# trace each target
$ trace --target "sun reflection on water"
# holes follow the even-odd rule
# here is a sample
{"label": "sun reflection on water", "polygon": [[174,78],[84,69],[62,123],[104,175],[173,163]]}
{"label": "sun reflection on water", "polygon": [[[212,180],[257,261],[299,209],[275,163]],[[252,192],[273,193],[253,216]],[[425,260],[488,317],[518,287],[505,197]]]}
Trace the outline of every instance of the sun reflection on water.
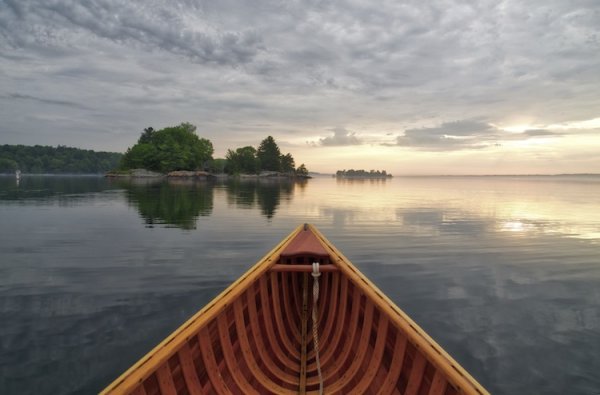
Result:
{"label": "sun reflection on water", "polygon": [[376,185],[357,182],[332,183],[330,179],[311,179],[310,188],[319,190],[318,194],[310,193],[302,197],[296,196],[291,208],[297,214],[301,206],[305,213],[314,216],[327,217],[346,224],[357,224],[375,221],[402,228],[405,232],[434,236],[441,231],[457,229],[462,226],[477,226],[479,230],[504,232],[516,236],[528,234],[550,234],[592,240],[600,240],[600,210],[596,209],[600,193],[600,176],[558,177],[396,177]]}
{"label": "sun reflection on water", "polygon": [[511,221],[507,221],[501,224],[501,229],[505,231],[516,232],[523,232],[527,228],[523,223],[523,222],[518,221],[515,220]]}

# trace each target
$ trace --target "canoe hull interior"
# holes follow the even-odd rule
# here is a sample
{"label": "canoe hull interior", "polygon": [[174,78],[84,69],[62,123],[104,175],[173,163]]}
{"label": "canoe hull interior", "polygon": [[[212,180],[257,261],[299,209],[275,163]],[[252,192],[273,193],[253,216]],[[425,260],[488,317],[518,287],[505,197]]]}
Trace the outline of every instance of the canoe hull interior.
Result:
{"label": "canoe hull interior", "polygon": [[[345,259],[312,227],[300,227],[269,255],[196,316],[189,321],[106,389],[104,393],[167,394],[283,394],[318,393],[321,380],[326,394],[423,394],[450,395],[462,393],[485,394],[485,390],[427,336],[423,337],[419,328],[385,298],[376,297],[380,292],[364,279],[353,266],[345,266]],[[313,285],[314,279],[308,270],[296,269],[287,271],[285,265],[302,263],[303,255],[306,261],[321,259],[324,269],[318,279],[317,326],[321,372],[319,377],[312,333]],[[319,255],[304,244],[300,257],[288,248],[298,236],[307,237],[302,232],[310,232],[324,247],[328,256]]]}

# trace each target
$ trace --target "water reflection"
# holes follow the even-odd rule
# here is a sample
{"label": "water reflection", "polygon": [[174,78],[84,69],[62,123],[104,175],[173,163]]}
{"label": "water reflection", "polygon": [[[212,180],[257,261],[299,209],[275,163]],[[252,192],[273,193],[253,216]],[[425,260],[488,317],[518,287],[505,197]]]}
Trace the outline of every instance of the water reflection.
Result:
{"label": "water reflection", "polygon": [[291,202],[296,186],[301,190],[306,187],[307,181],[277,180],[260,179],[256,180],[232,179],[223,184],[227,192],[227,201],[229,205],[239,208],[253,209],[258,207],[262,215],[269,219],[273,218],[282,200]]}
{"label": "water reflection", "polygon": [[540,177],[397,177],[388,181],[366,180],[339,180],[332,182],[322,179],[311,180],[311,189],[319,188],[319,194],[308,193],[312,200],[305,205],[319,208],[319,218],[340,226],[375,222],[401,231],[406,234],[413,233],[432,236],[450,233],[458,234],[465,233],[479,235],[483,232],[502,232],[513,237],[538,234],[555,235],[591,240],[600,240],[600,212],[598,206],[600,191],[600,176]]}
{"label": "water reflection", "polygon": [[96,176],[28,176],[21,176],[17,181],[14,176],[0,176],[0,200],[9,201],[34,201],[37,203],[49,203],[58,200],[63,203],[68,200],[72,202],[84,197],[84,195],[101,192],[110,189],[116,189],[116,187],[111,187],[104,178]]}
{"label": "water reflection", "polygon": [[177,227],[187,230],[196,229],[198,218],[212,215],[214,208],[215,190],[224,191],[227,205],[242,209],[258,209],[261,215],[270,220],[274,217],[282,201],[291,201],[297,188],[301,190],[306,187],[306,182],[295,182],[290,180],[232,179],[217,181],[171,180],[134,179],[136,180],[113,180],[112,184],[125,190],[128,203],[138,210],[147,227],[161,226],[166,227]]}
{"label": "water reflection", "polygon": [[494,394],[594,394],[600,386],[600,359],[596,356],[600,337],[600,268],[597,249],[600,242],[600,177],[442,177],[336,181],[329,177],[317,177],[303,184],[279,181],[231,180],[212,182],[110,182],[102,178],[23,177],[18,189],[14,177],[0,178],[0,346],[0,394],[45,393],[67,394],[96,393],[240,275],[297,224],[312,221],[361,270]]}
{"label": "water reflection", "polygon": [[388,178],[367,178],[369,177],[362,178],[356,177],[358,178],[337,178],[336,176],[336,183],[339,184],[369,184],[369,185],[385,183],[389,180],[391,179]]}
{"label": "water reflection", "polygon": [[168,227],[173,226],[188,230],[195,229],[197,221],[200,216],[208,216],[212,213],[214,202],[213,184],[206,181],[180,180],[139,180],[118,180],[114,183],[126,190],[126,196],[129,204],[137,208],[147,227],[152,227],[159,225]]}

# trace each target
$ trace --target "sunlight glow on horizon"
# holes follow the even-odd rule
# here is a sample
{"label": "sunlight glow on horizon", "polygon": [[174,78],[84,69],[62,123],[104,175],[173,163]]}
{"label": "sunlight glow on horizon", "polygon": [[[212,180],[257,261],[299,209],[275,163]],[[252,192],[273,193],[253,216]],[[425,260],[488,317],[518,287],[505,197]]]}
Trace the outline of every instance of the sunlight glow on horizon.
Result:
{"label": "sunlight glow on horizon", "polygon": [[[344,146],[323,146],[316,144],[310,147],[305,143],[304,147],[295,147],[299,154],[297,158],[304,157],[311,159],[303,161],[310,169],[318,172],[329,173],[345,169],[385,170],[394,175],[467,175],[596,173],[600,173],[600,156],[593,153],[600,152],[600,117],[587,120],[566,122],[555,124],[543,124],[530,122],[516,123],[508,126],[492,125],[500,130],[508,132],[505,141],[501,137],[497,144],[486,143],[486,147],[478,149],[473,148],[428,150],[417,147],[408,147],[381,143],[382,134],[378,143]],[[546,130],[555,134],[541,135],[517,136],[530,130]],[[363,141],[376,138],[376,134],[371,131],[364,135],[357,133],[356,136]],[[399,134],[395,132],[386,132],[385,137],[390,140]]]}
{"label": "sunlight glow on horizon", "polygon": [[[496,175],[600,173],[600,126],[600,118],[556,124],[545,124],[530,122],[525,117],[521,117],[522,123],[515,122],[506,126],[489,123],[492,130],[479,135],[477,131],[467,136],[456,133],[447,138],[456,143],[422,146],[398,145],[397,140],[407,129],[395,130],[388,125],[372,123],[381,127],[383,131],[378,133],[376,128],[369,128],[366,124],[338,127],[323,127],[324,133],[315,132],[320,127],[312,126],[313,131],[305,135],[300,127],[295,132],[284,135],[273,134],[280,147],[282,154],[292,153],[297,165],[305,164],[309,171],[327,174],[346,169],[384,170],[396,176],[443,175]],[[336,130],[342,130],[357,139],[350,144],[342,145],[323,145],[327,137],[331,139]],[[431,128],[438,128],[444,122],[439,122]],[[540,134],[526,132],[531,130],[540,131]],[[226,148],[236,149],[241,145]]]}
{"label": "sunlight glow on horizon", "polygon": [[520,133],[530,130],[542,129],[543,130],[571,130],[576,129],[581,130],[600,129],[600,117],[591,119],[579,121],[572,121],[554,124],[530,123],[522,123],[512,124],[508,126],[502,126],[502,124],[491,124],[494,126],[506,131]]}
{"label": "sunlight glow on horizon", "polygon": [[305,163],[309,170],[324,173],[335,173],[335,171],[347,169],[384,170],[396,176],[411,175],[477,175],[534,174],[600,173],[600,157],[594,152],[600,152],[600,135],[580,136],[567,136],[558,138],[536,137],[529,139],[503,142],[501,146],[492,146],[479,150],[435,151],[418,150],[405,147],[366,145],[338,147],[297,147],[292,151],[297,164]]}

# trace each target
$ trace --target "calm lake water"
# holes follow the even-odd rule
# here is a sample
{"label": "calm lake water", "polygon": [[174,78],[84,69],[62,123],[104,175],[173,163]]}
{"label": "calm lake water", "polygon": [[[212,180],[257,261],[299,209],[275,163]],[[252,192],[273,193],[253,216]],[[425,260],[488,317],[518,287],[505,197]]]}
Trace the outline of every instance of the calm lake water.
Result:
{"label": "calm lake water", "polygon": [[97,177],[24,177],[18,186],[14,178],[0,176],[0,394],[91,394],[99,391],[257,261],[299,224],[306,222],[315,224],[349,259],[494,394],[600,394],[600,176],[521,177],[448,177],[398,178],[382,181],[339,181],[325,176],[302,183],[270,182],[131,183],[110,181]]}

